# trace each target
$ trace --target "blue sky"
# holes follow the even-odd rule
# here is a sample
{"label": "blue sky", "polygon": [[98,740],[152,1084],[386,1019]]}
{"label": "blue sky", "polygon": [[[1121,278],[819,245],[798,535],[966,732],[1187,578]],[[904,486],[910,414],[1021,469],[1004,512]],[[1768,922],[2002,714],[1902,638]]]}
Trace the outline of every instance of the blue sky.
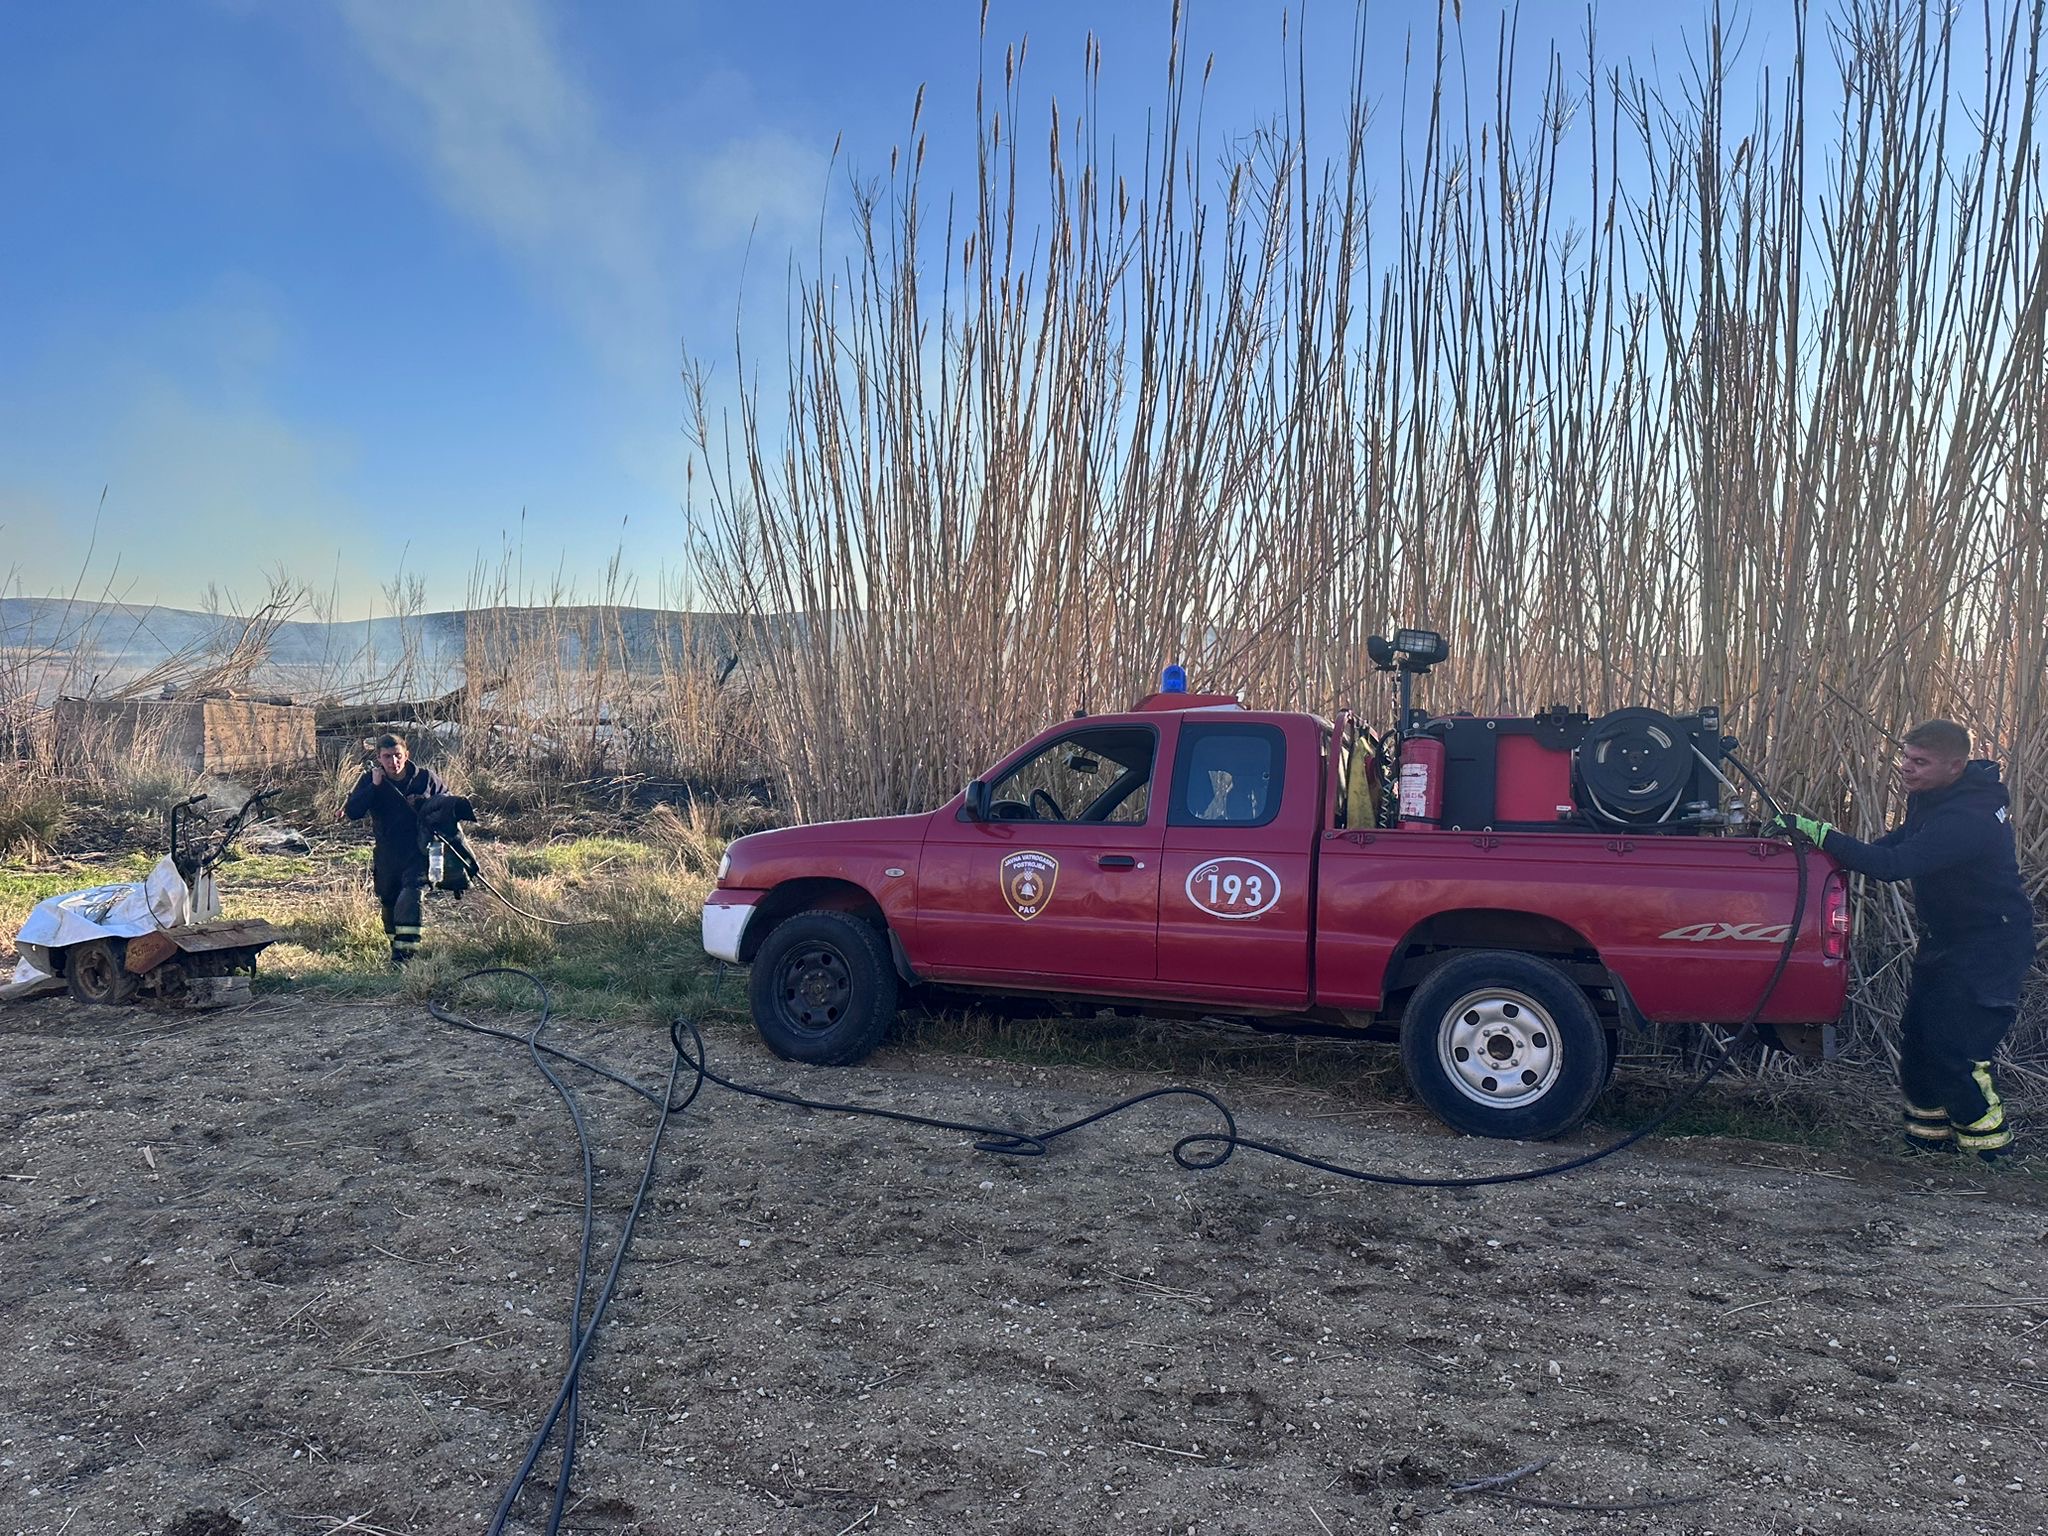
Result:
{"label": "blue sky", "polygon": [[[559,568],[588,595],[615,548],[646,602],[683,570],[684,343],[729,374],[743,288],[749,357],[772,367],[781,357],[788,268],[832,235],[847,171],[883,172],[921,84],[932,151],[927,197],[941,198],[971,170],[973,96],[982,48],[978,3],[708,5],[691,0],[337,0],[320,3],[97,3],[0,6],[0,584],[28,595],[108,587],[127,599],[193,606],[211,581],[246,601],[279,565],[360,617],[401,571],[422,577],[430,607],[460,606],[473,566],[518,547],[528,588]],[[1043,138],[1046,100],[1076,101],[1087,32],[1103,39],[1102,127],[1131,143],[1162,100],[1166,0],[992,0],[988,48],[1028,35],[1025,136]],[[1217,55],[1204,113],[1212,133],[1247,129],[1283,106],[1282,4],[1192,0],[1192,51]],[[1699,8],[1600,5],[1601,53],[1679,73]],[[1307,20],[1311,105],[1340,109],[1353,8],[1315,3]],[[1382,0],[1368,14],[1370,88],[1391,99],[1407,33],[1434,30],[1434,3]],[[1523,55],[1539,62],[1552,37],[1582,53],[1586,6],[1533,0],[1519,7]],[[1475,52],[1489,54],[1502,7],[1466,0],[1463,19]],[[1782,4],[1750,8],[1760,54],[1790,42]]]}

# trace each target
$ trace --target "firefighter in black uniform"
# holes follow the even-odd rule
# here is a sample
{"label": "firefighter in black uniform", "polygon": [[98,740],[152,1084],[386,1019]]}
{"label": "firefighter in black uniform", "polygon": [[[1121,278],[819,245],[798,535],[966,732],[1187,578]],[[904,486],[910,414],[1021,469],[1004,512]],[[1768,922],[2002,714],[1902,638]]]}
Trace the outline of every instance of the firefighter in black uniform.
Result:
{"label": "firefighter in black uniform", "polygon": [[422,895],[427,879],[427,863],[415,807],[427,797],[447,795],[446,784],[429,769],[410,761],[407,743],[402,737],[386,734],[369,743],[375,754],[345,803],[343,814],[353,821],[369,816],[374,824],[373,880],[394,967],[405,965],[417,951],[422,937]]}
{"label": "firefighter in black uniform", "polygon": [[2033,909],[2018,870],[2008,796],[1994,761],[1969,759],[1970,736],[1954,722],[1933,719],[1906,736],[1899,771],[1908,796],[1904,823],[1872,842],[1863,842],[1811,818],[1793,817],[1791,822],[1846,869],[1885,881],[1911,880],[1921,935],[1903,1024],[1899,1072],[1908,1145],[1919,1151],[1952,1147],[1990,1162],[2009,1151],[2014,1137],[1994,1082],[1990,1063],[2016,1019],[2021,985],[2034,957]]}

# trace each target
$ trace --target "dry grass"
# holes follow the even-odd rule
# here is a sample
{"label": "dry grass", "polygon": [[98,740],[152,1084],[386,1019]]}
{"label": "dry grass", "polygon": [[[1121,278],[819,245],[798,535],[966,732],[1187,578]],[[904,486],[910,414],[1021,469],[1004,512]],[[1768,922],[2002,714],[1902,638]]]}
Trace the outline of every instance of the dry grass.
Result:
{"label": "dry grass", "polygon": [[[854,262],[803,279],[784,381],[742,370],[738,415],[715,423],[699,390],[695,525],[710,594],[761,635],[759,731],[802,818],[930,807],[1020,736],[1077,708],[1120,707],[1175,658],[1194,682],[1285,708],[1373,707],[1364,638],[1393,621],[1418,621],[1452,635],[1456,657],[1428,689],[1438,708],[1721,704],[1753,762],[1802,806],[1863,834],[1892,817],[1891,736],[1929,714],[1961,718],[2007,766],[2029,881],[2048,880],[2048,305],[2038,140],[2044,15],[2037,5],[1992,6],[1988,45],[1964,38],[1958,14],[1896,0],[1844,0],[1783,79],[1739,80],[1720,22],[1707,21],[1675,91],[1584,48],[1479,100],[1462,93],[1468,57],[1509,43],[1464,34],[1451,7],[1409,90],[1418,111],[1370,127],[1360,75],[1334,158],[1312,153],[1294,119],[1224,144],[1203,135],[1194,66],[1176,46],[1147,161],[1112,163],[1092,133],[1093,50],[1083,115],[1024,122],[1021,48],[984,84],[980,197],[939,224],[923,200],[921,127],[855,209]],[[1905,913],[1896,889],[1873,888],[1862,915],[1872,973],[1858,994],[1873,1040],[1896,1008]],[[1840,117],[1822,120],[1808,71],[1839,72]]]}
{"label": "dry grass", "polygon": [[703,875],[714,872],[728,842],[769,824],[771,817],[765,808],[753,802],[691,796],[680,811],[665,802],[654,806],[641,824],[641,834],[679,860],[684,869]]}
{"label": "dry grass", "polygon": [[[366,860],[337,858],[331,845],[308,862],[256,857],[225,871],[222,894],[229,916],[262,915],[279,924],[289,937],[266,953],[261,972],[275,984],[367,996],[445,997],[454,977],[485,966],[521,966],[543,976],[565,1014],[663,1020],[674,1011],[702,1012],[713,1006],[710,963],[701,950],[699,911],[710,879],[662,848],[616,836],[563,838],[544,843],[483,843],[478,846],[488,879],[521,909],[573,925],[555,926],[515,914],[477,888],[458,901],[442,893],[428,896],[423,953],[402,972],[393,973]],[[526,1007],[529,995],[510,987],[492,995],[507,1006]]]}
{"label": "dry grass", "polygon": [[710,966],[700,947],[700,910],[710,879],[660,848],[618,838],[588,837],[511,850],[480,849],[486,875],[516,906],[544,917],[571,920],[577,926],[557,927],[518,915],[479,891],[463,898],[460,918],[443,902],[429,915],[428,963],[409,969],[404,985],[409,995],[430,996],[455,973],[488,965],[522,966],[542,973],[564,1008],[580,1014],[658,1018],[691,1004],[707,986]]}
{"label": "dry grass", "polygon": [[184,768],[147,758],[131,758],[80,776],[72,782],[76,792],[108,808],[134,815],[165,815],[171,806],[193,794],[197,787],[194,778]]}
{"label": "dry grass", "polygon": [[339,761],[319,763],[313,774],[308,796],[310,812],[314,820],[323,823],[330,823],[342,818],[347,800],[360,778],[363,766],[360,754],[344,752]]}
{"label": "dry grass", "polygon": [[316,964],[320,970],[355,970],[375,973],[389,958],[389,940],[383,931],[380,912],[364,873],[331,869],[323,872],[309,890],[301,890],[283,909],[274,892],[259,895],[236,882],[237,871],[228,871],[228,916],[259,915],[278,919],[288,938],[289,949],[280,946],[264,959],[264,966],[295,975]]}
{"label": "dry grass", "polygon": [[56,848],[69,821],[69,805],[62,786],[47,775],[24,763],[0,770],[0,855],[12,859],[33,859],[47,856]]}

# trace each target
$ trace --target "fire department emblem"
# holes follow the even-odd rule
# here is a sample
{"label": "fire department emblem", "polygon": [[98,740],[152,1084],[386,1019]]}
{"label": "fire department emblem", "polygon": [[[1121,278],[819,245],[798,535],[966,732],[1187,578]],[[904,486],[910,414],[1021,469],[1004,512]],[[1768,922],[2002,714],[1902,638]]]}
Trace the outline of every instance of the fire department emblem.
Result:
{"label": "fire department emblem", "polygon": [[1002,894],[1013,913],[1022,920],[1030,920],[1042,912],[1052,896],[1059,870],[1057,859],[1045,853],[1036,851],[1022,851],[1005,856],[999,867]]}

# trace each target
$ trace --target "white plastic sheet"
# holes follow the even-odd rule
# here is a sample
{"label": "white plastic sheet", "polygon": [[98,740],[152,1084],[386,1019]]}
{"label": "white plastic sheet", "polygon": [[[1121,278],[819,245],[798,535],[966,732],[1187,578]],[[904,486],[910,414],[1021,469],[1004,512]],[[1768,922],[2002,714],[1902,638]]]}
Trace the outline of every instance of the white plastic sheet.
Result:
{"label": "white plastic sheet", "polygon": [[191,922],[190,891],[167,855],[159,860],[144,881],[114,883],[47,898],[33,909],[17,936],[17,943],[34,944],[53,949],[105,937],[131,937]]}

